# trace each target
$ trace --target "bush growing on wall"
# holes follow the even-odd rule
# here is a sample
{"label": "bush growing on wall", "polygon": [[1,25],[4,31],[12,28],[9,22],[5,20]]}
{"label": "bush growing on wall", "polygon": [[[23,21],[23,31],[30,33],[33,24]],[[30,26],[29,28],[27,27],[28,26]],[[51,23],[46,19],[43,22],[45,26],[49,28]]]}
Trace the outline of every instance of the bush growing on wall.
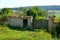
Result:
{"label": "bush growing on wall", "polygon": [[42,17],[46,16],[46,11],[42,10],[41,10],[37,7],[33,7],[27,11],[27,15],[29,16],[33,16],[33,19],[36,20],[36,18],[42,16]]}

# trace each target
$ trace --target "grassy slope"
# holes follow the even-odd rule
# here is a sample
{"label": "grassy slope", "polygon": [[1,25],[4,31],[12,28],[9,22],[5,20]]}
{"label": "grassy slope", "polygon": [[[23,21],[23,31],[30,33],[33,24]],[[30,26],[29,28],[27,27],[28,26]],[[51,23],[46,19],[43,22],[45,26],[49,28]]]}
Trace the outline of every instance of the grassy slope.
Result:
{"label": "grassy slope", "polygon": [[52,40],[51,35],[49,33],[42,31],[37,32],[35,31],[27,31],[29,30],[23,31],[19,30],[18,32],[18,30],[14,30],[9,28],[6,26],[0,26],[0,40],[4,39],[2,40],[6,39],[4,40]]}
{"label": "grassy slope", "polygon": [[60,21],[60,13],[56,13],[55,16],[56,14],[56,20],[59,21]]}

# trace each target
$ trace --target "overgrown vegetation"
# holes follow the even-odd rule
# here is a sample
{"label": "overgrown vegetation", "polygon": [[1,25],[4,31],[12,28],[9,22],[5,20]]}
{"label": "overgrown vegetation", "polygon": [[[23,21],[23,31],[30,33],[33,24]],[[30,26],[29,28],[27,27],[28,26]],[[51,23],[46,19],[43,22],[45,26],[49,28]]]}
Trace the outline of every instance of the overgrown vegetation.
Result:
{"label": "overgrown vegetation", "polygon": [[[49,30],[48,31],[42,30],[41,29],[34,29],[32,30],[32,29],[26,29],[25,27],[23,30],[22,28],[12,28],[10,26],[3,25],[2,24],[0,25],[0,40],[53,40],[52,36],[53,37],[53,34],[54,34],[54,36],[56,36],[54,33],[52,33],[52,35],[48,32]],[[40,20],[40,19],[44,19],[46,16],[47,12],[44,10],[39,9],[38,7],[33,7],[29,9],[23,8],[23,11],[17,11],[16,14],[10,8],[4,8],[0,10],[0,21],[1,21],[1,18],[4,23],[4,20],[6,20],[6,19],[8,16],[11,16],[11,15],[23,15],[23,16],[33,16],[33,18],[34,20]],[[55,30],[57,34],[59,34],[60,35],[60,22],[59,22],[57,27],[56,30]],[[59,18],[58,19],[60,21]],[[57,38],[56,40],[58,40]],[[18,14],[17,13],[18,13]],[[1,22],[0,22],[1,23]],[[13,26],[12,26],[13,27]],[[46,28],[45,28],[46,29]],[[48,28],[47,28],[48,29]],[[52,31],[53,32],[53,31]],[[58,35],[57,36],[58,36]],[[54,40],[55,40],[55,39]]]}
{"label": "overgrown vegetation", "polygon": [[0,26],[0,40],[52,40],[51,36],[52,35],[47,32],[43,30],[36,31],[39,29],[32,31],[24,30],[26,31],[22,30],[24,31],[19,30],[15,30],[11,29],[7,26],[3,25],[5,26],[1,25]]}
{"label": "overgrown vegetation", "polygon": [[41,10],[37,7],[33,7],[27,11],[27,15],[29,16],[33,16],[33,19],[36,20],[38,20],[35,18],[41,17],[45,17],[47,13],[46,11],[42,10]]}

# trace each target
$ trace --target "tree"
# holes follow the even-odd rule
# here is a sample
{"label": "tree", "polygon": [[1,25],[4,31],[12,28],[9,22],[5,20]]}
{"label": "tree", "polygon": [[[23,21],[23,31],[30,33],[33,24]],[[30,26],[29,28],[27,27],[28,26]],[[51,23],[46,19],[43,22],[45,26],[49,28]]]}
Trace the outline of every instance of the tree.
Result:
{"label": "tree", "polygon": [[2,15],[14,12],[9,8],[3,8],[1,11]]}
{"label": "tree", "polygon": [[32,9],[31,9],[27,11],[27,15],[29,16],[33,16],[33,20],[34,19],[37,17],[37,11]]}
{"label": "tree", "polygon": [[2,12],[0,10],[0,15],[2,15]]}
{"label": "tree", "polygon": [[5,17],[7,17],[13,13],[13,11],[9,8],[4,8],[0,10],[0,15],[1,17],[0,18],[5,19],[7,18]]}
{"label": "tree", "polygon": [[38,11],[38,16],[42,16],[43,17],[47,15],[47,11],[43,10],[39,10],[41,11]]}
{"label": "tree", "polygon": [[33,16],[34,21],[36,18],[36,17],[43,16],[43,17],[46,15],[46,11],[42,10],[41,10],[37,7],[33,7],[27,11],[27,15],[29,16]]}
{"label": "tree", "polygon": [[22,8],[23,16],[26,16],[27,15],[26,11],[27,13],[28,8],[24,7]]}

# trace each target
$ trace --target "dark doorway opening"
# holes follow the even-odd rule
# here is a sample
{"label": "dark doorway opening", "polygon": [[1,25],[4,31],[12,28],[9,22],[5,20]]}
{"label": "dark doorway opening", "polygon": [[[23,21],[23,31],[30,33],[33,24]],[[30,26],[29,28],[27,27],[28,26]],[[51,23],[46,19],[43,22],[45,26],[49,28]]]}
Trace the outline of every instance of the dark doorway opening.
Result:
{"label": "dark doorway opening", "polygon": [[23,19],[23,28],[27,27],[28,25],[28,20],[27,19]]}

